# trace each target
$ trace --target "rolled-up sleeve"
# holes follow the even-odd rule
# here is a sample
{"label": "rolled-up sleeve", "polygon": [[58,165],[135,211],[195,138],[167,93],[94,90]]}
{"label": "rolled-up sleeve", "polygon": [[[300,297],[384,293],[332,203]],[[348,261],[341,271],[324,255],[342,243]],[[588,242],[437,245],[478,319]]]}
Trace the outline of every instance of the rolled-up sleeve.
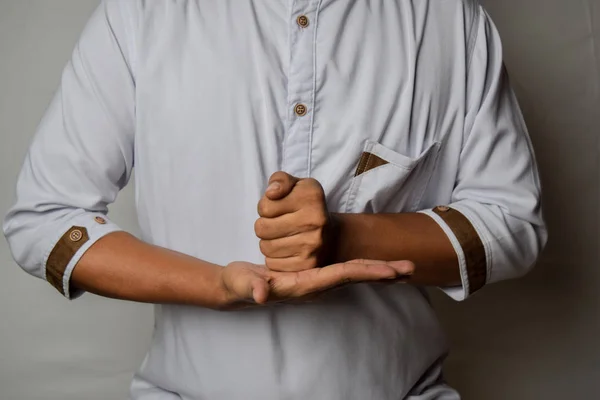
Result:
{"label": "rolled-up sleeve", "polygon": [[99,238],[121,229],[107,218],[107,206],[116,199],[119,190],[125,186],[132,172],[135,117],[134,99],[135,93],[132,40],[132,22],[119,4],[130,2],[105,1],[97,9],[88,23],[63,74],[60,86],[38,128],[17,181],[16,202],[5,217],[3,229],[16,262],[28,273],[46,280],[69,299],[82,293],[70,285],[70,276],[80,258]]}
{"label": "rolled-up sleeve", "polygon": [[524,275],[532,267],[546,242],[547,234],[542,216],[540,183],[531,142],[503,63],[501,42],[497,31],[488,15],[481,9],[467,80],[467,111],[463,144],[459,161],[458,175],[452,195],[452,202],[423,212],[432,217],[448,235],[458,256],[462,279],[462,287],[442,289],[456,300],[462,300],[481,289],[484,285]]}

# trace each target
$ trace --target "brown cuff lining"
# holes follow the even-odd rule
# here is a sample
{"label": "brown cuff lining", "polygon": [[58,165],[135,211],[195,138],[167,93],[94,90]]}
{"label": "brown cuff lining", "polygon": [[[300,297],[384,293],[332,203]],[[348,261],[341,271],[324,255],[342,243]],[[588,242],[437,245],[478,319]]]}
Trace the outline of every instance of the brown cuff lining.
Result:
{"label": "brown cuff lining", "polygon": [[441,217],[450,228],[458,240],[464,253],[469,284],[469,295],[473,294],[484,286],[487,280],[487,270],[486,255],[484,245],[472,224],[465,216],[456,210],[443,206],[432,209],[436,214]]}
{"label": "brown cuff lining", "polygon": [[63,278],[67,266],[76,253],[89,239],[86,228],[74,226],[65,233],[57,243],[49,255],[46,266],[46,278],[48,282],[58,290],[61,294],[65,295],[63,288]]}

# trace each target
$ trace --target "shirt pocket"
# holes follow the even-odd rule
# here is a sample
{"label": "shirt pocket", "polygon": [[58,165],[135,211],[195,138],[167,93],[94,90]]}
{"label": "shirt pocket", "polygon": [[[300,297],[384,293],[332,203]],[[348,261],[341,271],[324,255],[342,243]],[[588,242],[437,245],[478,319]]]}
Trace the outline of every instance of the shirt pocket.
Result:
{"label": "shirt pocket", "polygon": [[413,212],[419,210],[422,197],[427,187],[438,158],[440,143],[435,141],[416,158],[406,156],[388,148],[377,142],[367,141],[365,145],[347,195],[345,213],[386,213]]}

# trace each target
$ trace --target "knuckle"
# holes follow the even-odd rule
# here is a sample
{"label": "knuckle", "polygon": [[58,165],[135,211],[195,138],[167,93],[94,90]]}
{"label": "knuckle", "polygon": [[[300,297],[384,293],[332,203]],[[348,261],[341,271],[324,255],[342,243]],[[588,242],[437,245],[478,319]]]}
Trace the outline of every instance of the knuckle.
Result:
{"label": "knuckle", "polygon": [[309,200],[313,202],[322,202],[324,196],[323,193],[322,189],[319,187],[310,186],[308,190],[307,191],[306,195],[308,199]]}
{"label": "knuckle", "polygon": [[322,200],[324,196],[324,192],[322,186],[318,181],[313,178],[306,178],[301,181],[301,185],[303,194],[303,197],[307,200],[314,201],[318,201]]}
{"label": "knuckle", "polygon": [[259,218],[255,223],[254,227],[255,233],[259,238],[261,238],[265,236],[267,232],[267,221],[263,218]]}
{"label": "knuckle", "polygon": [[317,231],[310,236],[309,244],[312,248],[317,249],[321,248],[323,245],[323,239],[320,231]]}
{"label": "knuckle", "polygon": [[322,227],[327,226],[326,225],[328,221],[327,215],[323,212],[318,212],[320,213],[316,213],[316,215],[314,217],[313,224],[314,222],[315,226],[322,228]]}
{"label": "knuckle", "polygon": [[307,186],[309,186],[315,188],[321,188],[321,185],[316,179],[312,178],[307,178],[305,179]]}
{"label": "knuckle", "polygon": [[265,260],[265,266],[270,270],[277,270],[277,263],[275,259],[269,258],[267,257]]}
{"label": "knuckle", "polygon": [[319,235],[323,233],[323,228],[327,225],[328,221],[327,216],[323,212],[319,211],[310,210],[306,210],[303,214],[303,218],[301,219],[303,222],[303,227],[308,231],[316,231]]}
{"label": "knuckle", "polygon": [[270,241],[264,240],[260,240],[259,245],[260,250],[263,255],[267,256],[271,254],[272,252],[272,245]]}
{"label": "knuckle", "polygon": [[287,179],[289,175],[286,173],[282,171],[277,171],[271,175],[270,181],[272,181],[276,180],[281,181]]}
{"label": "knuckle", "polygon": [[320,237],[320,235],[312,233],[307,233],[309,234],[305,234],[305,237],[302,243],[302,249],[306,252],[307,256],[310,256],[315,250],[319,249],[322,245],[322,240]]}
{"label": "knuckle", "polygon": [[258,204],[258,212],[260,216],[264,216],[269,215],[270,210],[271,212],[270,202],[266,199],[264,198],[260,200]]}
{"label": "knuckle", "polygon": [[314,248],[307,243],[304,243],[302,247],[302,249],[299,253],[299,258],[303,260],[307,260],[310,259],[310,258],[314,252]]}
{"label": "knuckle", "polygon": [[317,258],[315,257],[311,257],[303,263],[306,270],[311,269],[317,268],[318,264]]}

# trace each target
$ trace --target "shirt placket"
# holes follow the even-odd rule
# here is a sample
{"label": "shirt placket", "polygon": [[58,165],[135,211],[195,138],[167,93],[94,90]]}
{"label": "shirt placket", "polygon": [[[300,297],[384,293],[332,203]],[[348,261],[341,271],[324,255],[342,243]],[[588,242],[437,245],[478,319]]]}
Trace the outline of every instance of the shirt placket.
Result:
{"label": "shirt placket", "polygon": [[288,78],[288,121],[286,135],[283,146],[282,169],[295,176],[302,177],[311,176],[311,155],[313,123],[315,110],[315,48],[316,32],[320,0],[292,0],[289,24],[289,37],[290,59]]}

